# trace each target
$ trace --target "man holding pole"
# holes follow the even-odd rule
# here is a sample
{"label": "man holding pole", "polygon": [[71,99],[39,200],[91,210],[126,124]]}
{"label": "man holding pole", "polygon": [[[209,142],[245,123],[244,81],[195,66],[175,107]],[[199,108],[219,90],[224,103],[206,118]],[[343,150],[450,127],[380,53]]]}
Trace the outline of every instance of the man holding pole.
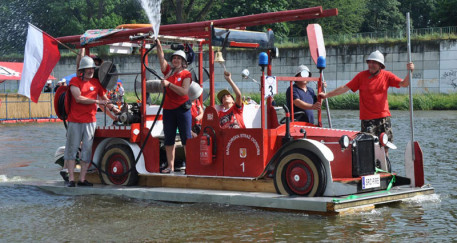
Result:
{"label": "man holding pole", "polygon": [[[350,90],[354,92],[359,91],[359,103],[361,126],[361,131],[373,134],[377,136],[384,132],[388,135],[390,143],[393,141],[393,136],[391,126],[389,106],[387,98],[388,88],[393,87],[399,88],[409,86],[410,82],[409,75],[410,71],[403,80],[397,76],[390,72],[385,70],[384,57],[380,51],[376,50],[370,54],[366,61],[368,65],[368,69],[359,73],[349,82],[345,85],[341,86],[330,92],[326,93],[318,93],[323,98],[327,98],[342,94]],[[407,64],[407,69],[412,72],[414,69],[414,64],[411,62]],[[388,152],[388,148],[386,146],[386,153]]]}

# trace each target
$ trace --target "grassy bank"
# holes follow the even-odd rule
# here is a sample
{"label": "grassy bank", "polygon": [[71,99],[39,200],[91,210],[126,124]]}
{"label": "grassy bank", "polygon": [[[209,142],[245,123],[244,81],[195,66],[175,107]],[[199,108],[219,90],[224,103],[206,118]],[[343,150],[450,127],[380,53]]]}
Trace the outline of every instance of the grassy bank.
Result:
{"label": "grassy bank", "polygon": [[[457,110],[457,93],[452,94],[415,94],[413,98],[414,108],[416,110]],[[359,98],[358,94],[352,93],[348,93],[339,96],[333,97],[329,99],[329,105],[331,109],[341,109],[358,110],[359,106]],[[409,96],[406,94],[389,94],[388,98],[391,111],[392,110],[409,110]],[[275,96],[276,105],[281,106],[286,103],[285,94],[279,94]],[[126,97],[127,102],[136,102],[137,98],[133,92],[127,92],[125,97]],[[259,104],[260,99],[260,94],[243,94],[249,96]],[[156,93],[151,96],[153,104],[159,104],[161,100],[161,97],[157,97]],[[209,105],[209,99],[204,104]]]}

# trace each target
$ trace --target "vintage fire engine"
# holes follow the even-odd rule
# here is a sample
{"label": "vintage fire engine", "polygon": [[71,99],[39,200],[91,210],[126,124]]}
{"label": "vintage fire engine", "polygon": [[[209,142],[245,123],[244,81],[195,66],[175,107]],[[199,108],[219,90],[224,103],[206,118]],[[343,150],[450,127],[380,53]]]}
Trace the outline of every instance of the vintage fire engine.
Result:
{"label": "vintage fire engine", "polygon": [[[277,112],[270,97],[265,98],[265,76],[273,76],[271,62],[277,53],[274,43],[274,31],[260,32],[247,31],[245,27],[290,21],[306,20],[337,15],[337,9],[323,10],[321,6],[303,9],[268,13],[193,23],[160,26],[161,42],[192,44],[196,49],[198,69],[194,76],[202,86],[204,78],[203,55],[208,55],[210,105],[206,107],[202,121],[202,128],[197,137],[187,140],[185,173],[160,174],[161,150],[163,135],[160,105],[147,105],[146,98],[147,89],[148,55],[154,44],[150,26],[124,25],[122,30],[82,46],[79,35],[57,38],[63,43],[72,44],[89,52],[91,47],[119,43],[129,43],[137,46],[140,51],[139,62],[141,66],[140,104],[122,104],[123,124],[100,126],[96,129],[93,150],[93,162],[103,183],[117,185],[166,186],[164,180],[169,182],[168,186],[179,187],[256,191],[275,191],[280,194],[314,197],[347,195],[389,189],[393,186],[404,185],[419,187],[424,184],[421,153],[419,145],[415,144],[415,159],[409,168],[412,172],[405,178],[391,172],[384,148],[388,142],[386,136],[377,137],[355,131],[342,130],[322,127],[320,111],[318,115],[318,125],[294,121],[295,113],[287,110],[283,124],[278,120]],[[245,129],[221,129],[218,116],[219,105],[215,103],[214,67],[215,63],[214,47],[247,48],[258,50],[257,55],[262,52],[261,98],[260,105],[244,105],[244,115]],[[113,63],[107,61],[100,68],[99,77],[101,84],[109,90],[120,74]],[[322,81],[322,76],[305,78],[276,76],[277,81],[290,82],[304,80],[318,82],[319,93]],[[250,186],[235,186],[240,181],[254,184]]]}

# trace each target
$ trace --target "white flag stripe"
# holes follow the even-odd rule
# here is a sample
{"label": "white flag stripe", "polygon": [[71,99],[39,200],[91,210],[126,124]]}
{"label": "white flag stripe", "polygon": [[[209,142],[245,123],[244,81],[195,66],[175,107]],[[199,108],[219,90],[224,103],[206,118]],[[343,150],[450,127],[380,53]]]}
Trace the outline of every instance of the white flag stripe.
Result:
{"label": "white flag stripe", "polygon": [[[24,65],[19,88],[18,93],[23,95],[31,99],[30,92],[30,87],[33,79],[40,66],[41,62],[43,58],[43,33],[33,27],[29,27],[28,30],[27,39],[25,48],[25,52],[28,55],[24,55]],[[24,70],[29,70],[25,73]]]}

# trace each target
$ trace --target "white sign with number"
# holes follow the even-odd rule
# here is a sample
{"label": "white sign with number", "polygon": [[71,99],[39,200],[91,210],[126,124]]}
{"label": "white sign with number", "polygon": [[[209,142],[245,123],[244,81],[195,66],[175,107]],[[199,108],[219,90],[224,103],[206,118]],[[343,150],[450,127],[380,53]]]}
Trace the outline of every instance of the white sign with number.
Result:
{"label": "white sign with number", "polygon": [[267,96],[272,96],[276,94],[277,94],[277,81],[275,76],[266,76],[265,79],[265,83],[264,88],[265,98],[269,97]]}
{"label": "white sign with number", "polygon": [[381,182],[379,173],[374,175],[366,176],[362,176],[362,189],[376,188],[381,186]]}

